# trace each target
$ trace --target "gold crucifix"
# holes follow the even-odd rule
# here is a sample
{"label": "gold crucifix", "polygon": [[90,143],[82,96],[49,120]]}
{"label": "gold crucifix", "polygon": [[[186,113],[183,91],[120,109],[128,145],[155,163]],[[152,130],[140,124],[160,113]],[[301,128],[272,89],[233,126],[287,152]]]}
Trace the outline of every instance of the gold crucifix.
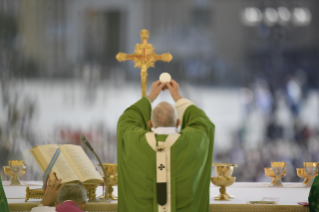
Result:
{"label": "gold crucifix", "polygon": [[157,60],[161,60],[165,62],[169,62],[172,60],[172,56],[170,53],[166,53],[161,55],[157,55],[154,51],[152,44],[147,43],[147,39],[149,38],[149,32],[145,29],[144,29],[140,32],[142,43],[143,44],[136,44],[134,53],[129,55],[122,53],[121,52],[116,55],[116,59],[120,62],[127,60],[133,60],[135,64],[134,68],[138,66],[141,70],[141,79],[142,93],[142,97],[146,96],[147,82],[147,69],[150,67],[155,67],[154,64]]}

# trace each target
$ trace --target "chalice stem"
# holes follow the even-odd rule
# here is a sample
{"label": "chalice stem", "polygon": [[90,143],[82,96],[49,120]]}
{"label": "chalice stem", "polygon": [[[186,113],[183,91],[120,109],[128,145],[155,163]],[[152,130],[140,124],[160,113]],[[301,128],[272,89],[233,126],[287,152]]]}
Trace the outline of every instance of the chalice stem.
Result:
{"label": "chalice stem", "polygon": [[225,190],[225,195],[227,198],[234,199],[235,197],[231,195],[229,195]]}
{"label": "chalice stem", "polygon": [[113,188],[113,187],[109,185],[108,192],[109,198],[113,200],[117,200],[119,198],[117,196],[113,194],[114,189]]}
{"label": "chalice stem", "polygon": [[112,194],[112,200],[118,200],[118,197],[116,195]]}
{"label": "chalice stem", "polygon": [[224,201],[229,201],[230,200],[226,195],[226,188],[224,187],[222,187],[218,190],[220,191],[220,195],[217,197],[215,197],[215,200]]}
{"label": "chalice stem", "polygon": [[24,166],[12,166],[12,167],[10,166],[11,169],[14,175],[13,176],[12,181],[10,185],[22,185],[22,184],[19,178],[19,174],[23,167]]}
{"label": "chalice stem", "polygon": [[283,187],[283,185],[281,181],[281,177],[276,177],[276,179],[273,185],[275,187]]}

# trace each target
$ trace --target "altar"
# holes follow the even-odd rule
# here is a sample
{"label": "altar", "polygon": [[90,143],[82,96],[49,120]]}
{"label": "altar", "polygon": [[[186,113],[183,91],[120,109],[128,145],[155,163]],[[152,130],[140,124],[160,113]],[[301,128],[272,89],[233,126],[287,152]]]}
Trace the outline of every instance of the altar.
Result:
{"label": "altar", "polygon": [[[284,187],[280,188],[276,187],[270,187],[268,183],[235,182],[232,186],[227,187],[227,192],[231,195],[235,196],[235,198],[229,201],[215,201],[214,196],[219,194],[219,187],[215,186],[211,184],[210,189],[210,211],[224,212],[228,211],[235,212],[245,212],[249,211],[274,212],[309,212],[309,207],[298,205],[298,202],[308,202],[308,195],[311,188],[306,188],[300,183],[284,183]],[[20,212],[22,211],[27,212],[31,210],[31,208],[35,207],[39,204],[40,200],[30,199],[26,204],[25,199],[25,194],[26,186],[33,188],[38,188],[42,186],[42,182],[34,181],[24,182],[24,186],[9,186],[9,182],[3,182],[5,192],[8,199],[10,212]],[[117,201],[113,201],[110,203],[88,203],[84,209],[86,211],[113,212],[117,212]],[[257,201],[265,197],[279,199],[276,205],[257,205],[249,204],[249,201]],[[102,187],[98,187],[97,191],[97,195],[102,195]],[[117,195],[117,187],[114,187],[114,194]]]}

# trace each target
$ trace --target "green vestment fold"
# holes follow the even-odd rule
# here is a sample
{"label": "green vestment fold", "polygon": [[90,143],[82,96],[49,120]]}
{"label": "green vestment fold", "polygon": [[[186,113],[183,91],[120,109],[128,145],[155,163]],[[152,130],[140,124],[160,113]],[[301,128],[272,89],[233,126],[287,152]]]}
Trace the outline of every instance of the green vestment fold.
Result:
{"label": "green vestment fold", "polygon": [[318,203],[319,197],[319,175],[317,175],[314,180],[310,190],[308,198],[309,208],[309,212],[319,212],[319,201]]}
{"label": "green vestment fold", "polygon": [[1,177],[0,175],[0,212],[9,212],[9,210],[7,201],[5,193],[3,187]]}
{"label": "green vestment fold", "polygon": [[[151,116],[151,104],[147,98],[143,97],[138,101],[127,109],[119,119],[117,129],[118,188],[119,196],[118,208],[119,212],[158,212],[156,192],[156,153],[147,142],[145,134],[151,131],[147,124]],[[209,212],[209,192],[212,163],[214,138],[214,125],[202,110],[192,105],[185,110],[182,121],[180,136],[171,149],[171,212]],[[167,136],[156,136],[156,139],[161,138],[162,142]]]}

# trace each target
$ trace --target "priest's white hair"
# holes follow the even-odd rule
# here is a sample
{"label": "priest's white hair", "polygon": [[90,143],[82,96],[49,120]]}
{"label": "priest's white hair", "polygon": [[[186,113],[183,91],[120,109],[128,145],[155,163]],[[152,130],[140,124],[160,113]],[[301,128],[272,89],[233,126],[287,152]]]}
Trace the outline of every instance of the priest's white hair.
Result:
{"label": "priest's white hair", "polygon": [[87,202],[87,192],[84,186],[76,184],[68,184],[63,187],[62,187],[58,193],[57,198],[57,202],[60,204],[67,200],[71,200],[77,204],[78,205],[80,205],[86,202]]}
{"label": "priest's white hair", "polygon": [[175,108],[169,103],[167,102],[161,102],[154,108],[151,115],[151,119],[152,125],[154,128],[161,127],[176,127],[176,121],[177,121]]}

